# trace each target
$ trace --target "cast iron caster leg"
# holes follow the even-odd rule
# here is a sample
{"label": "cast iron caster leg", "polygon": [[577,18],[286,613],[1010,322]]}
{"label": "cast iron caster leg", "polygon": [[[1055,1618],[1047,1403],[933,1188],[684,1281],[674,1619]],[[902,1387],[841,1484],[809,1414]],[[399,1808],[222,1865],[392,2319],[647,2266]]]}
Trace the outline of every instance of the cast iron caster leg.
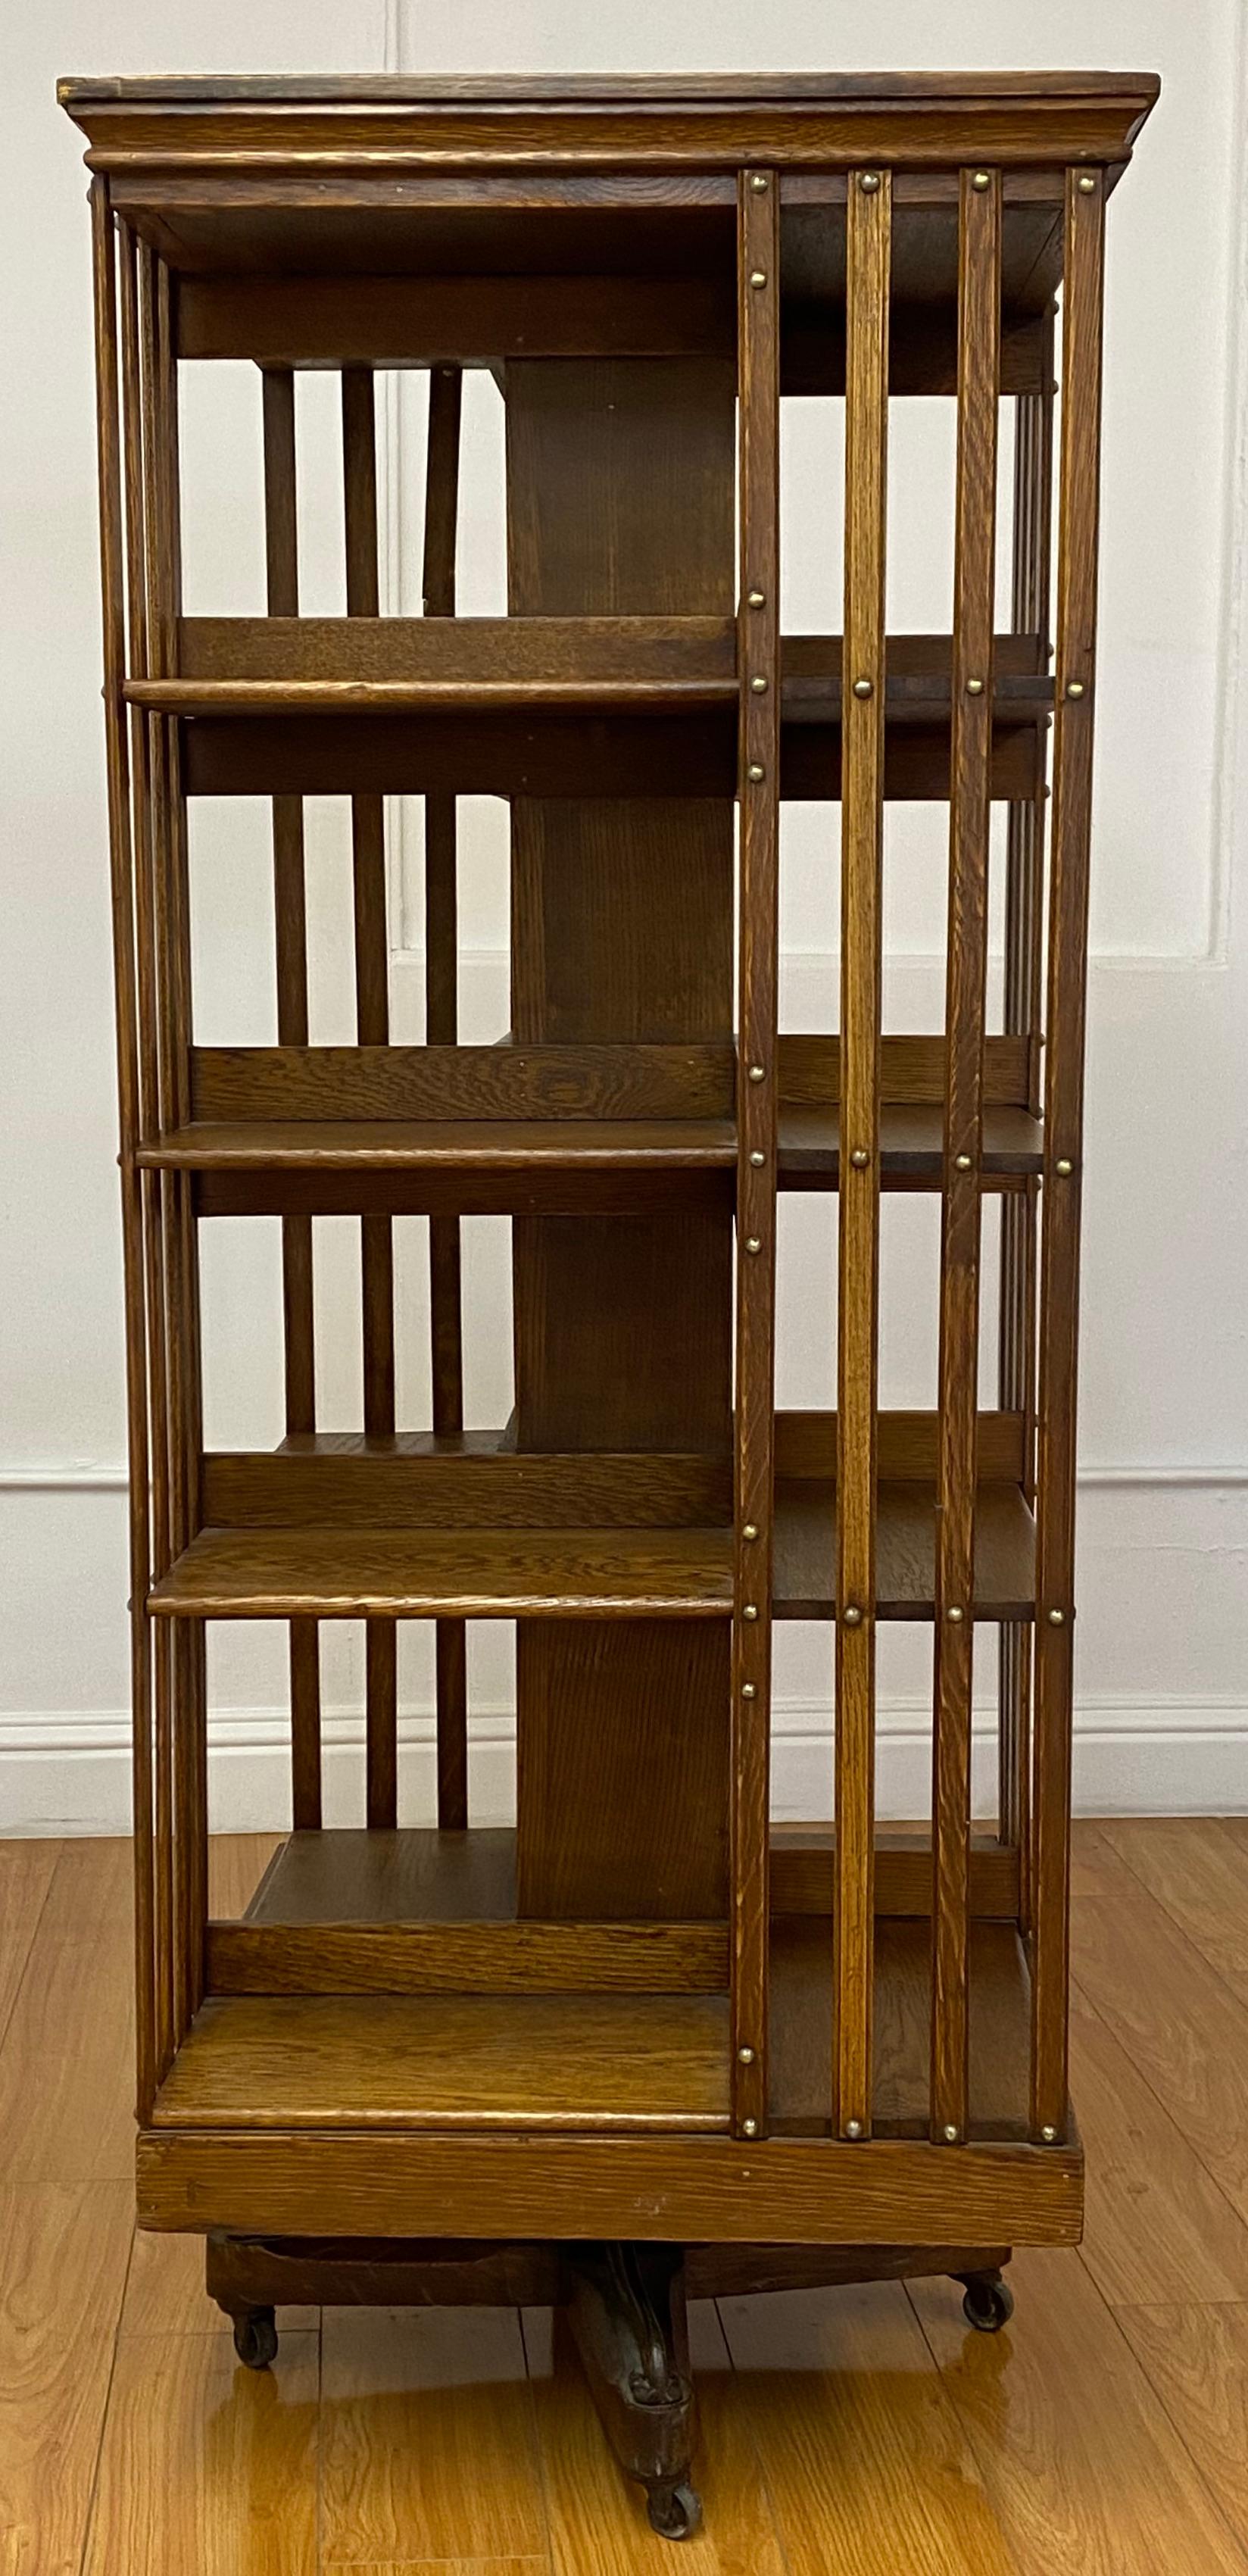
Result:
{"label": "cast iron caster leg", "polygon": [[969,2325],[982,2333],[997,2333],[1012,2317],[1014,2310],[1013,2294],[998,2270],[957,2275],[964,2287],[963,2313]]}
{"label": "cast iron caster leg", "polygon": [[649,2519],[656,2532],[674,2540],[690,2537],[701,2525],[701,2504],[689,2476],[696,2431],[695,2400],[688,2355],[682,2247],[623,2242],[581,2246],[572,2253],[569,2321],[593,2399],[614,2455],[625,2474],[646,2488]]}
{"label": "cast iron caster leg", "polygon": [[234,2348],[239,2359],[249,2370],[260,2371],[270,2368],[277,2354],[279,2341],[275,2323],[275,2310],[271,2307],[257,2307],[235,2317],[233,2331]]}

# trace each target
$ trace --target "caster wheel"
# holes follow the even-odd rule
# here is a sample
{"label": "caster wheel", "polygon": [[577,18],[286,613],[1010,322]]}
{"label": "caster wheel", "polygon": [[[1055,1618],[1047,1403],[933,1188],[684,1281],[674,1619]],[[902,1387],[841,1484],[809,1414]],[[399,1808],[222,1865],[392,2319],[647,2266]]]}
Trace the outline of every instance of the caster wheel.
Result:
{"label": "caster wheel", "polygon": [[970,2326],[981,2333],[998,2333],[1012,2316],[1015,2308],[1011,2290],[999,2274],[974,2276],[966,2282],[962,2313]]}
{"label": "caster wheel", "polygon": [[695,2490],[686,2482],[673,2487],[653,2490],[648,2495],[648,2516],[652,2527],[659,2535],[672,2540],[682,2540],[692,2537],[700,2528],[702,2520],[701,2502]]}
{"label": "caster wheel", "polygon": [[255,2310],[235,2320],[234,2328],[234,2348],[239,2359],[249,2370],[260,2371],[269,2368],[278,2353],[278,2339],[273,2308]]}

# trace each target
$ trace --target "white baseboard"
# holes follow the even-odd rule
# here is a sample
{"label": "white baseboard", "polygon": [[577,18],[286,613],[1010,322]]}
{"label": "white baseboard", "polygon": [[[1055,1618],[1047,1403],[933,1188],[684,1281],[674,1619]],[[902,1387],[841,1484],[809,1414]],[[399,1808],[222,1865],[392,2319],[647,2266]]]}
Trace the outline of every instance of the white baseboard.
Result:
{"label": "white baseboard", "polygon": [[[1086,1701],[1076,1714],[1075,1805],[1080,1814],[1207,1814],[1248,1812],[1248,1704],[1167,1699],[1153,1703]],[[130,1821],[129,1725],[123,1712],[37,1712],[0,1717],[0,1835],[116,1835],[128,1832]],[[289,1822],[288,1724],[281,1711],[266,1708],[230,1711],[213,1721],[209,1762],[211,1827],[216,1831],[282,1830]],[[777,1704],[773,1737],[773,1809],[778,1817],[822,1819],[831,1813],[831,1738],[827,1707],[795,1699]],[[919,1817],[929,1806],[930,1718],[918,1700],[882,1705],[878,1733],[878,1809],[881,1817]],[[479,1711],[471,1730],[470,1779],[474,1821],[505,1822],[514,1814],[514,1729],[507,1709]],[[345,1826],[363,1820],[362,1722],[357,1711],[328,1711],[323,1728],[326,1822]],[[432,1820],[434,1788],[433,1725],[429,1712],[412,1711],[400,1720],[402,1814],[409,1823]],[[977,1812],[990,1812],[994,1728],[987,1708],[975,1718]]]}

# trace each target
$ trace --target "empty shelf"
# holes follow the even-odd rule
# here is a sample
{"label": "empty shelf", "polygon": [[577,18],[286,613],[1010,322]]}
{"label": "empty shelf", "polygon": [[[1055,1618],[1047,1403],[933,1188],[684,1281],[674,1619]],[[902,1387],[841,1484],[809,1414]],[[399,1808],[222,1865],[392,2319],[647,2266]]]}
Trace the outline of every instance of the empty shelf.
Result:
{"label": "empty shelf", "polygon": [[[776,1496],[773,1606],[776,1618],[830,1618],[835,1605],[836,1495],[832,1483],[811,1481],[779,1483]],[[877,1616],[886,1619],[933,1619],[935,1614],[936,1487],[917,1481],[883,1483],[879,1486],[877,1532]],[[1019,1489],[1003,1484],[980,1484],[976,1492],[974,1617],[991,1620],[1030,1620],[1034,1615],[1035,1530],[1033,1517]]]}
{"label": "empty shelf", "polygon": [[[791,2134],[821,2134],[829,2130],[833,2029],[831,1924],[827,1919],[803,1917],[773,1920],[771,1946],[771,2118]],[[1014,1924],[975,1922],[970,1926],[970,2135],[1021,2137],[1027,2135],[1030,1991],[1025,1955]],[[930,1985],[931,1929],[927,1922],[876,1918],[874,1957],[874,2124],[880,2135],[925,2136],[928,2129],[931,2032]]]}
{"label": "empty shelf", "polygon": [[155,1612],[199,1618],[435,1616],[450,1612],[466,1617],[728,1616],[732,1602],[732,1533],[726,1529],[562,1530],[388,1529],[332,1528],[202,1530],[156,1585],[149,1602]]}
{"label": "empty shelf", "polygon": [[[944,1168],[942,1104],[886,1104],[880,1112],[880,1176],[882,1185],[940,1187]],[[839,1180],[839,1106],[802,1104],[781,1100],[779,1110],[778,1169],[781,1186],[792,1188],[836,1187]],[[980,1171],[986,1185],[1040,1173],[1043,1166],[1043,1126],[1021,1108],[993,1105],[985,1110]]]}
{"label": "empty shelf", "polygon": [[736,1145],[732,1123],[722,1120],[528,1120],[411,1122],[400,1120],[297,1120],[227,1123],[195,1122],[170,1132],[140,1150],[139,1161],[146,1166],[211,1171],[395,1171],[502,1176],[554,1170],[609,1172],[715,1169],[735,1167]]}

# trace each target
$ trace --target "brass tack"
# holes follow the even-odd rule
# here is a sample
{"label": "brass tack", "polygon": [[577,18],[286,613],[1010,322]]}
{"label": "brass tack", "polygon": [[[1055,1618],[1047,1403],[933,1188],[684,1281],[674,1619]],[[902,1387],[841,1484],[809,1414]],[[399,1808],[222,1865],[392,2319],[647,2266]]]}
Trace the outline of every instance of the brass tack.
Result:
{"label": "brass tack", "polygon": [[964,1153],[955,1156],[955,1168],[960,1172],[968,1172],[973,1168],[972,1159],[970,1155]]}
{"label": "brass tack", "polygon": [[765,771],[762,764],[755,762],[749,764],[747,772],[748,779],[755,784],[761,782],[765,776]]}
{"label": "brass tack", "polygon": [[987,171],[980,170],[973,173],[972,186],[976,191],[981,192],[987,191],[991,184],[990,175]]}
{"label": "brass tack", "polygon": [[1081,174],[1078,181],[1078,188],[1081,193],[1090,194],[1094,192],[1096,184],[1095,178],[1090,174]]}
{"label": "brass tack", "polygon": [[1068,700],[1081,700],[1085,693],[1084,683],[1077,680],[1072,680],[1066,683],[1064,694]]}
{"label": "brass tack", "polygon": [[754,270],[750,276],[750,286],[756,290],[765,288],[767,281],[767,273],[762,270]]}
{"label": "brass tack", "polygon": [[1047,2144],[1056,2143],[1057,2131],[1052,2125],[1044,2125],[1041,2130],[1042,2141]]}
{"label": "brass tack", "polygon": [[742,2126],[743,2135],[751,2138],[757,2135],[757,2121],[750,2118],[743,2121]]}
{"label": "brass tack", "polygon": [[756,1083],[761,1082],[765,1079],[765,1068],[760,1064],[751,1064],[748,1069],[748,1076],[749,1080]]}
{"label": "brass tack", "polygon": [[750,685],[752,692],[760,695],[766,693],[768,688],[768,679],[762,674],[751,677]]}
{"label": "brass tack", "polygon": [[973,677],[966,680],[966,691],[969,696],[978,697],[983,695],[985,686],[983,679],[979,677]]}
{"label": "brass tack", "polygon": [[872,171],[860,173],[859,180],[859,185],[862,192],[869,194],[877,193],[880,187],[880,179],[878,174]]}
{"label": "brass tack", "polygon": [[953,1605],[948,1610],[946,1615],[949,1621],[954,1624],[962,1624],[964,1617],[964,1612],[961,1606]]}
{"label": "brass tack", "polygon": [[1063,1610],[1055,1607],[1048,1611],[1048,1623],[1056,1627],[1064,1625],[1065,1621],[1065,1614]]}
{"label": "brass tack", "polygon": [[747,1253],[751,1255],[758,1255],[761,1250],[761,1240],[756,1236],[747,1237],[745,1248]]}
{"label": "brass tack", "polygon": [[758,1610],[755,1604],[749,1603],[742,1606],[742,1619],[748,1622],[755,1622],[758,1617]]}
{"label": "brass tack", "polygon": [[943,2130],[943,2137],[946,2143],[957,2143],[960,2132],[954,2124],[947,2124]]}
{"label": "brass tack", "polygon": [[856,2119],[849,2119],[845,2125],[845,2133],[848,2139],[856,2140],[862,2137],[862,2123]]}
{"label": "brass tack", "polygon": [[743,1699],[752,1700],[757,1696],[756,1686],[752,1683],[746,1682],[741,1685],[741,1695]]}
{"label": "brass tack", "polygon": [[854,695],[858,698],[864,700],[871,698],[873,694],[873,683],[870,678],[865,676],[855,679],[852,685]]}
{"label": "brass tack", "polygon": [[743,1538],[751,1541],[757,1539],[758,1533],[758,1525],[752,1522],[743,1523],[742,1533]]}
{"label": "brass tack", "polygon": [[768,186],[768,180],[765,174],[755,173],[751,175],[750,186],[755,193],[766,193]]}
{"label": "brass tack", "polygon": [[750,1153],[749,1160],[752,1167],[761,1168],[765,1166],[766,1157],[764,1152],[756,1149]]}
{"label": "brass tack", "polygon": [[851,1604],[845,1608],[842,1614],[843,1625],[855,1628],[862,1624],[863,1614],[861,1608]]}
{"label": "brass tack", "polygon": [[1071,1177],[1073,1166],[1071,1159],[1063,1157],[1056,1160],[1055,1169],[1057,1175],[1063,1177]]}
{"label": "brass tack", "polygon": [[741,2064],[748,2065],[754,2063],[755,2053],[752,2047],[747,2044],[741,2046],[738,2051],[738,2059]]}
{"label": "brass tack", "polygon": [[870,1162],[870,1154],[867,1148],[857,1147],[852,1150],[849,1158],[853,1168],[860,1170],[867,1168]]}
{"label": "brass tack", "polygon": [[748,605],[752,608],[761,608],[765,603],[765,593],[760,589],[753,589],[747,595]]}

